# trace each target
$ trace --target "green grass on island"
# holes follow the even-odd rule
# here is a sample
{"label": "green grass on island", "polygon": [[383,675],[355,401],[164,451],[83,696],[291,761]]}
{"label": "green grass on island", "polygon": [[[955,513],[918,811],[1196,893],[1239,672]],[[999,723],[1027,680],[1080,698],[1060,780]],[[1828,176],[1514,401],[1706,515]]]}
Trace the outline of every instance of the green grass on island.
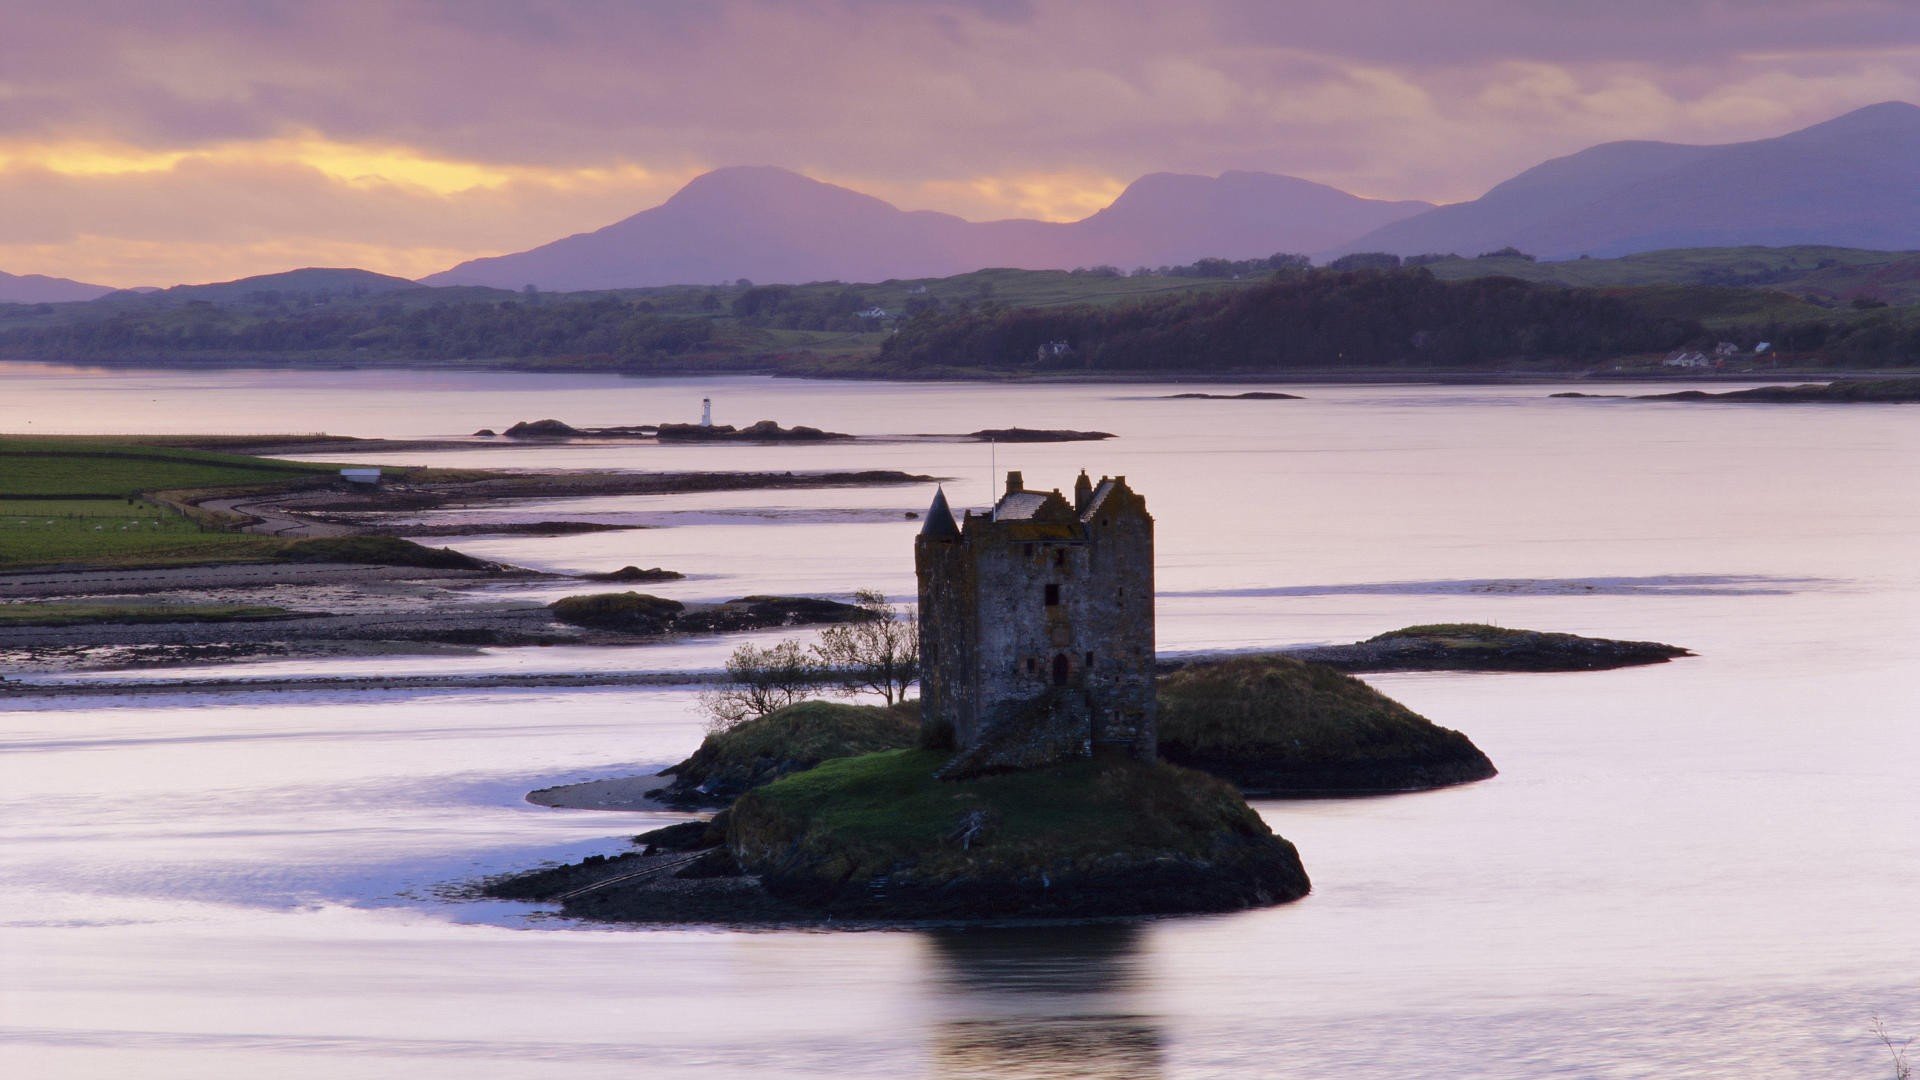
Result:
{"label": "green grass on island", "polygon": [[1424,789],[1490,777],[1496,772],[1489,759],[1463,734],[1434,724],[1360,680],[1325,666],[1277,656],[1258,656],[1190,667],[1162,678],[1159,688],[1159,744],[1163,758],[1233,780],[1249,793],[1283,795],[1348,794]]}
{"label": "green grass on island", "polygon": [[669,800],[694,805],[723,805],[748,790],[828,760],[914,746],[918,737],[918,700],[889,707],[811,700],[800,702],[708,736],[693,755],[663,773],[676,778],[668,793]]}
{"label": "green grass on island", "polygon": [[728,843],[744,868],[762,875],[769,891],[827,910],[915,917],[999,917],[1059,915],[1117,915],[1231,909],[1298,898],[1310,888],[1294,847],[1274,834],[1229,782],[1164,763],[1107,757],[957,782],[933,776],[948,754],[929,750],[896,750],[832,760],[750,792],[735,803],[728,817]]}

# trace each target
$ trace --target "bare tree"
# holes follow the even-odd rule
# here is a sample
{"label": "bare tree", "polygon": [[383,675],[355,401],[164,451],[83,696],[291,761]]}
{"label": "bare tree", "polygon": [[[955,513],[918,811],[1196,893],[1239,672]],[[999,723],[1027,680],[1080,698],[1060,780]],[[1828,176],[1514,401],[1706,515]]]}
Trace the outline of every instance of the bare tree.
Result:
{"label": "bare tree", "polygon": [[918,678],[919,648],[917,629],[880,591],[868,589],[856,592],[855,601],[863,615],[854,621],[833,626],[823,631],[814,652],[829,677],[847,693],[875,692],[889,705],[904,699],[907,690]]}
{"label": "bare tree", "polygon": [[740,645],[726,662],[727,682],[700,694],[701,707],[709,715],[708,728],[709,732],[722,732],[802,700],[822,679],[821,665],[798,641],[789,639],[765,648],[748,643]]}
{"label": "bare tree", "polygon": [[1872,1022],[1873,1033],[1886,1048],[1892,1057],[1895,1080],[1910,1080],[1913,1074],[1911,1065],[1908,1059],[1908,1051],[1915,1039],[1910,1038],[1897,1044],[1887,1031],[1880,1017],[1876,1015]]}

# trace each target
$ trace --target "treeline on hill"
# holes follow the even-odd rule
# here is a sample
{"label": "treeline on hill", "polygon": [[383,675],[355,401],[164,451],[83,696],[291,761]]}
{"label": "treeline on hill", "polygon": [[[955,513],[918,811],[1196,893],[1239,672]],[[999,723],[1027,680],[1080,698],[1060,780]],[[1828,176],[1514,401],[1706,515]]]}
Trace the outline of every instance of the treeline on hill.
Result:
{"label": "treeline on hill", "polygon": [[882,345],[884,366],[1048,370],[1256,370],[1385,366],[1464,367],[1533,359],[1585,360],[1666,350],[1713,338],[1696,322],[1657,313],[1627,297],[1591,290],[1536,285],[1499,277],[1444,282],[1419,269],[1315,272],[1277,275],[1271,281],[1242,291],[1188,294],[1122,306],[1019,309],[986,307],[918,315]]}
{"label": "treeline on hill", "polygon": [[134,309],[94,318],[8,328],[0,322],[0,348],[54,358],[103,358],[213,354],[289,354],[366,355],[403,360],[600,357],[626,367],[642,367],[709,348],[715,336],[714,319],[658,312],[651,303],[601,295],[570,297],[549,295],[522,299],[474,299],[412,306],[389,300],[348,303],[270,313],[202,302],[157,310]]}
{"label": "treeline on hill", "polygon": [[[122,298],[67,305],[0,305],[0,355],[52,360],[430,364],[473,361],[525,368],[648,371],[779,368],[873,374],[922,371],[1202,371],[1385,367],[1468,368],[1515,362],[1587,363],[1733,343],[1747,356],[1760,342],[1804,365],[1871,367],[1920,364],[1920,309],[1870,302],[1816,304],[1783,293],[1695,284],[1595,288],[1503,276],[1445,277],[1393,257],[1361,254],[1312,270],[1300,256],[1198,262],[1136,275],[1101,266],[1065,272],[988,271],[917,283],[693,286],[615,293],[547,293],[418,288],[378,295],[241,295],[225,301]],[[1511,264],[1525,255],[1504,250],[1484,256]],[[1171,292],[1160,281],[1192,277]]]}

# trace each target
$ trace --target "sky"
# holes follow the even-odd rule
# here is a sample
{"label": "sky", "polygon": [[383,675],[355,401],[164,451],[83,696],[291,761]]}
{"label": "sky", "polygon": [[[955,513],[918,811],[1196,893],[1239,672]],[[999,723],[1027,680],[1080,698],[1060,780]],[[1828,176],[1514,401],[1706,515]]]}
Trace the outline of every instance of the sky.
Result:
{"label": "sky", "polygon": [[1337,0],[1050,1],[1034,0],[850,0],[301,2],[0,0],[0,269],[123,286],[221,280],[309,265],[354,266],[411,277],[608,224],[660,202],[695,174],[726,164],[776,164],[877,195],[907,209],[939,209],[972,219],[1085,217],[1145,172],[1253,169],[1297,175],[1372,197],[1460,201],[1544,159],[1620,138],[1720,143],[1780,134],[1880,100],[1920,101],[1920,4],[1905,0]]}

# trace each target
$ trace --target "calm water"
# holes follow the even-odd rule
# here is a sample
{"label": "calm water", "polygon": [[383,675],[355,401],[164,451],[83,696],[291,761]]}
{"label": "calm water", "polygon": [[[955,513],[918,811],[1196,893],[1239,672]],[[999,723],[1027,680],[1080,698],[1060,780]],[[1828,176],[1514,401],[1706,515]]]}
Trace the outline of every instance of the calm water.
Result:
{"label": "calm water", "polygon": [[[581,426],[692,418],[707,392],[722,423],[771,418],[869,435],[1020,425],[1115,431],[1112,443],[1000,447],[997,466],[1064,487],[1078,468],[1128,475],[1158,518],[1161,647],[1175,651],[1349,640],[1413,622],[1471,620],[1678,642],[1702,655],[1660,667],[1597,674],[1381,676],[1374,684],[1486,748],[1503,775],[1463,789],[1389,799],[1261,804],[1274,828],[1298,843],[1317,888],[1306,901],[1270,911],[1105,928],[853,934],[578,928],[513,905],[449,902],[439,890],[482,873],[619,847],[624,837],[673,817],[540,810],[520,800],[529,787],[665,765],[698,742],[690,693],[646,690],[34,702],[0,718],[0,1067],[18,1076],[806,1076],[1771,1077],[1891,1075],[1867,1028],[1877,1013],[1901,1036],[1920,1032],[1920,687],[1919,411],[1897,406],[1679,406],[1546,399],[1549,388],[1308,387],[1296,402],[1164,401],[1168,387],[992,387],[345,373],[102,374],[0,367],[0,431],[327,431],[437,437],[551,415]],[[663,565],[694,575],[658,591],[689,600],[774,591],[910,590],[916,488],[557,501],[516,511],[665,527],[553,539],[479,538],[461,548],[551,570]],[[545,447],[374,457],[436,464],[713,469],[889,467],[948,476],[956,505],[986,501],[992,464],[982,445],[911,442],[818,447]],[[253,665],[258,672],[712,666],[733,639],[638,650],[541,649],[447,658]]]}

